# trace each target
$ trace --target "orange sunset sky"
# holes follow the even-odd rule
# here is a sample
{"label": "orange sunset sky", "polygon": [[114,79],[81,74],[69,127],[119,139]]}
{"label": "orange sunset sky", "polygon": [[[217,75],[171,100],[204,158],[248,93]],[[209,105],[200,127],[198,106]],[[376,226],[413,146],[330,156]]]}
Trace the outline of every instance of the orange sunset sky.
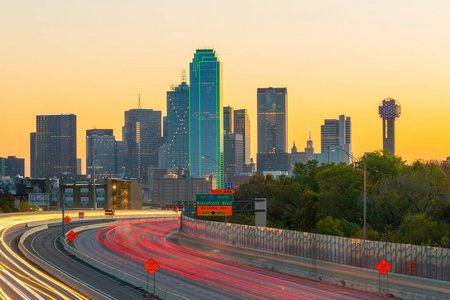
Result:
{"label": "orange sunset sky", "polygon": [[256,91],[258,87],[288,87],[288,131],[289,151],[294,140],[300,152],[305,147],[310,123],[316,152],[320,152],[320,126],[325,118],[336,118],[342,113],[352,118],[353,153],[357,158],[364,153],[382,148],[382,123],[377,113],[377,106],[385,98],[395,98],[402,106],[402,115],[396,123],[396,154],[409,161],[417,159],[446,159],[450,152],[450,1],[389,0],[365,1],[234,1],[118,1],[114,0],[42,1],[0,0],[0,102],[2,109],[0,120],[0,157],[15,156],[25,159],[26,175],[29,175],[29,133],[35,131],[35,115],[40,114],[77,114],[78,156],[85,166],[85,131],[94,128],[112,128],[118,140],[122,139],[121,128],[124,122],[124,111],[138,107],[138,93],[143,107],[158,110],[166,116],[166,95],[171,83],[179,85],[182,69],[188,69],[196,48],[214,47],[223,63],[223,104],[237,109],[248,108],[252,130],[252,157],[256,158]]}

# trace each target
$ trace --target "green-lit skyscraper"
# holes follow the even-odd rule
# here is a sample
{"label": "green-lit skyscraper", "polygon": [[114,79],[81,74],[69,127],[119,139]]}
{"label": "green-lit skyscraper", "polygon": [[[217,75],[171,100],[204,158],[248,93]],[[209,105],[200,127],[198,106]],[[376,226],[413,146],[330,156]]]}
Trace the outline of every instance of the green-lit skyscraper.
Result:
{"label": "green-lit skyscraper", "polygon": [[196,178],[202,178],[212,176],[216,178],[217,187],[221,188],[223,184],[223,104],[222,81],[222,65],[214,49],[198,49],[195,54],[193,60],[190,64],[189,118],[189,154],[190,176]]}

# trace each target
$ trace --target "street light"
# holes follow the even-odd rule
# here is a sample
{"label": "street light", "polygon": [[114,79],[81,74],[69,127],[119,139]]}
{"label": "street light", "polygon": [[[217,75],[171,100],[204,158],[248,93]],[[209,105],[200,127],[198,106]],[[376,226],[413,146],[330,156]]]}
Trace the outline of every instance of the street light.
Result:
{"label": "street light", "polygon": [[187,214],[187,210],[189,205],[189,199],[188,201],[189,196],[188,189],[188,185],[190,181],[190,176],[189,167],[183,168],[182,168],[175,163],[173,161],[172,163],[176,168],[185,170],[185,205],[184,203],[185,211],[186,211],[185,215]]}
{"label": "street light", "polygon": [[[218,173],[220,170],[219,164],[215,159],[210,156],[203,156],[205,157],[201,157],[201,159],[208,158],[212,160],[216,165],[216,178],[219,178]],[[220,177],[220,180],[218,184],[218,188],[222,188],[222,177]],[[217,186],[217,181],[216,184]]]}
{"label": "street light", "polygon": [[[366,240],[366,164],[359,161],[358,163],[362,165],[363,165],[364,175],[364,196],[363,201],[364,205],[363,212],[364,210],[363,223],[364,241]],[[352,154],[340,147],[338,149],[345,152],[352,160],[352,162],[356,160]]]}

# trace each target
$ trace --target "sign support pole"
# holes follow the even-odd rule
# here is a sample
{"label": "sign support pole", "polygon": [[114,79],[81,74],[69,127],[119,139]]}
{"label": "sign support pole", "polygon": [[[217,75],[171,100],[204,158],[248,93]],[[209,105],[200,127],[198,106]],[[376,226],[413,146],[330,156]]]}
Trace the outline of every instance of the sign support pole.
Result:
{"label": "sign support pole", "polygon": [[146,288],[147,292],[148,294],[149,292],[148,284],[149,282],[149,274],[147,271],[147,290]]}
{"label": "sign support pole", "polygon": [[64,219],[65,215],[65,198],[64,194],[61,193],[60,196],[61,194],[62,208],[62,237],[64,237],[65,233],[65,229],[64,225],[65,221]]}
{"label": "sign support pole", "polygon": [[156,286],[156,271],[153,276],[154,278],[153,294],[154,296],[156,294],[156,290],[155,292]]}

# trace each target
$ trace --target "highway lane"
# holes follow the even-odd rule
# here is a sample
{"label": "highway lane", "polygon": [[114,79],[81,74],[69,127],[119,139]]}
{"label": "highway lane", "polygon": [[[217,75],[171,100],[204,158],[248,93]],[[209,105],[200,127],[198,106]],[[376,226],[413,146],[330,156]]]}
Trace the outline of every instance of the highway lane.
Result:
{"label": "highway lane", "polygon": [[44,300],[51,299],[89,299],[62,283],[54,279],[29,263],[23,258],[17,254],[17,244],[19,236],[24,232],[25,228],[24,224],[31,219],[26,216],[8,217],[0,219],[0,299],[40,299]]}
{"label": "highway lane", "polygon": [[80,281],[83,285],[88,286],[107,299],[142,299],[144,292],[120,281],[97,270],[93,269],[89,266],[73,257],[68,255],[57,240],[58,240],[61,230],[61,226],[55,226],[43,231],[38,232],[30,236],[26,241],[25,245],[31,252],[39,257],[54,268],[63,272]]}
{"label": "highway lane", "polygon": [[[115,225],[99,230],[94,230],[81,233],[75,242],[76,247],[81,251],[117,268],[132,275],[145,279],[146,271],[142,266],[151,258],[155,259],[161,267],[156,273],[157,285],[192,299],[341,299],[380,299],[376,294],[326,284],[297,276],[282,274],[228,261],[224,259],[180,246],[173,237],[178,233],[179,222],[154,222],[150,223],[142,223]],[[260,258],[255,254],[255,260]]]}
{"label": "highway lane", "polygon": [[[61,212],[47,212],[38,214],[34,213],[28,214],[0,214],[0,299],[89,299],[78,292],[50,276],[39,268],[25,259],[18,248],[19,237],[29,228],[24,227],[26,223],[56,221],[61,220]],[[41,232],[32,237],[33,243],[27,246],[31,249],[36,248],[36,255],[48,260],[50,264],[68,274],[73,278],[80,277],[79,283],[99,292],[92,298],[97,299],[142,299],[143,290],[131,290],[122,282],[111,279],[102,279],[111,276],[106,276],[72,259],[55,248],[56,242],[55,237],[61,233],[61,227],[57,226],[51,231]],[[145,216],[171,215],[171,212],[163,211],[159,212],[142,210],[143,211],[118,211],[115,218]],[[86,221],[92,217],[104,219],[104,211],[89,211],[85,213]],[[78,211],[70,211],[66,213],[74,220],[78,218]],[[66,228],[82,225],[71,222]],[[82,281],[88,277],[90,281]],[[102,288],[95,288],[96,284]]]}

